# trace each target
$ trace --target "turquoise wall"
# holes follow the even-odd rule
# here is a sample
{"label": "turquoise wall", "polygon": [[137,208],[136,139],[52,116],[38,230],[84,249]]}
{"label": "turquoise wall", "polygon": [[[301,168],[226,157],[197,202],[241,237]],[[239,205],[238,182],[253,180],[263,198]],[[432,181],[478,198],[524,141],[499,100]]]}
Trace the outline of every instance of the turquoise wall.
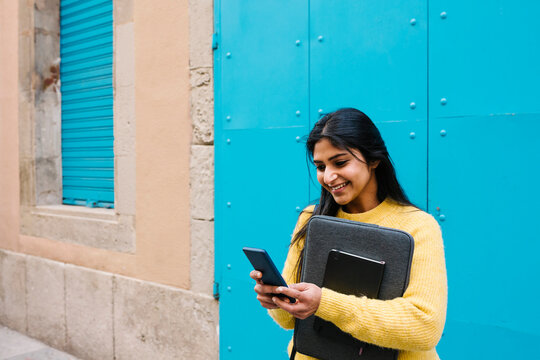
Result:
{"label": "turquoise wall", "polygon": [[346,106],[356,107],[368,114],[382,131],[404,188],[415,203],[438,219],[444,234],[449,282],[449,304],[446,328],[438,348],[441,358],[539,358],[533,345],[540,339],[540,311],[535,304],[540,291],[536,253],[540,248],[540,237],[535,229],[540,196],[536,190],[540,156],[535,139],[540,129],[540,66],[540,23],[535,20],[540,3],[532,1],[444,1],[440,0],[380,1],[257,1],[225,0],[215,2],[215,132],[216,190],[215,201],[216,277],[220,299],[220,359],[286,359],[285,347],[292,334],[276,326],[257,302],[249,274],[251,267],[241,251],[242,246],[264,247],[281,268],[299,210],[318,197],[318,186],[309,180],[303,138],[321,114]]}

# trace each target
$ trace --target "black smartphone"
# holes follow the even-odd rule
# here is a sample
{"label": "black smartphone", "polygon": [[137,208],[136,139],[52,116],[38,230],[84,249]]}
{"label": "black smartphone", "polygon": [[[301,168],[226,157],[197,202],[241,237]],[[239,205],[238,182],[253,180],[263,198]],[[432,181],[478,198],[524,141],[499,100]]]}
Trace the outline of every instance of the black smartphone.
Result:
{"label": "black smartphone", "polygon": [[[266,285],[270,285],[288,287],[285,281],[267,252],[263,249],[256,248],[244,247],[243,250],[248,259],[251,263],[255,270],[262,272],[262,282]],[[285,297],[289,299],[290,303],[295,303],[297,299],[281,294],[272,294],[282,298]]]}

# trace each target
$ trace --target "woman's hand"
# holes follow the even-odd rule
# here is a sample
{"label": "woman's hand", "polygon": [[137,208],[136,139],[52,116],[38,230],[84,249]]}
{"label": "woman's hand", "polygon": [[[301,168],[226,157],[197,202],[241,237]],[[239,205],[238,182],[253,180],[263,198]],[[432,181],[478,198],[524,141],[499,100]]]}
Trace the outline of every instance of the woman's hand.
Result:
{"label": "woman's hand", "polygon": [[262,277],[262,273],[256,270],[250,271],[250,277],[256,281],[256,285],[255,285],[254,289],[257,294],[257,300],[259,300],[262,306],[267,309],[276,309],[279,307],[272,301],[273,294],[278,286],[264,285],[261,279]]}
{"label": "woman's hand", "polygon": [[287,300],[284,300],[276,296],[272,297],[272,302],[298,319],[304,319],[314,314],[317,310],[321,301],[322,291],[318,286],[310,283],[289,284],[289,287],[278,287],[272,292],[283,294],[296,299],[296,303],[291,303]]}

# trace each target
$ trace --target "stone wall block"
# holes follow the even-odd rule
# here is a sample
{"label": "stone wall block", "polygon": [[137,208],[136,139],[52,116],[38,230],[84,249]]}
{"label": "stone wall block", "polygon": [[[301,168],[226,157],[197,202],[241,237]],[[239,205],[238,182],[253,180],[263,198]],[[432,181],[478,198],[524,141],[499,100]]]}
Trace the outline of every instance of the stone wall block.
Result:
{"label": "stone wall block", "polygon": [[19,91],[19,104],[18,108],[19,114],[19,158],[34,158],[34,136],[33,115],[34,109],[29,101],[23,101],[23,91]]}
{"label": "stone wall block", "polygon": [[116,170],[115,187],[115,205],[116,211],[120,214],[122,214],[134,216],[136,207],[136,160],[133,156],[115,156],[115,166]]}
{"label": "stone wall block", "polygon": [[218,339],[217,335],[218,319],[218,303],[210,297],[197,295],[184,290],[117,276],[115,277],[114,304],[115,351],[117,360],[158,359],[176,359],[205,360],[218,359]]}
{"label": "stone wall block", "polygon": [[36,195],[36,205],[60,204],[62,200],[61,165],[61,158],[36,158],[36,181],[35,185]]}
{"label": "stone wall block", "polygon": [[59,45],[59,0],[35,0],[34,5],[34,38],[33,49],[25,49],[33,54],[34,61],[30,68],[33,73],[34,82],[32,88],[34,92],[34,109],[35,143],[34,154],[36,162],[36,204],[54,204],[61,203],[62,194],[61,171],[61,101],[59,71],[60,52]]}
{"label": "stone wall block", "polygon": [[34,18],[36,28],[45,31],[50,31],[54,32],[59,31],[59,23],[60,13],[59,15],[60,0],[35,0],[35,9]]}
{"label": "stone wall block", "polygon": [[134,253],[136,250],[136,242],[135,221],[135,217],[128,215],[119,215],[117,225],[115,228],[116,236],[112,247],[124,252],[130,253]]}
{"label": "stone wall block", "polygon": [[[19,80],[20,102],[24,102],[33,103],[32,80],[34,69],[34,37],[30,30],[22,28],[23,24],[20,24],[19,45]],[[21,21],[24,17],[20,17]]]}
{"label": "stone wall block", "polygon": [[135,97],[135,89],[133,85],[118,86],[117,84],[115,92],[114,106],[115,124],[115,139],[114,148],[115,156],[131,156],[131,158],[135,148],[135,138],[136,134],[135,121],[136,119],[134,101]]}
{"label": "stone wall block", "polygon": [[34,21],[34,5],[33,1],[23,0],[19,0],[19,16],[18,21],[19,19],[19,25],[20,35],[28,35],[33,33]]}
{"label": "stone wall block", "polygon": [[[42,78],[42,82],[45,78],[49,78],[56,69],[51,69],[51,66],[58,67],[60,63],[59,33],[57,34],[52,34],[37,32],[35,35],[35,47],[34,51],[35,63],[35,69],[38,75]],[[36,88],[38,93],[44,89],[43,84],[39,84],[42,86]]]}
{"label": "stone wall block", "polygon": [[39,101],[36,105],[35,111],[36,127],[36,136],[38,141],[36,141],[36,157],[41,158],[47,158],[60,157],[61,153],[61,98],[54,85],[51,85],[46,91],[42,92]]}
{"label": "stone wall block", "polygon": [[201,69],[191,70],[190,74],[191,90],[191,113],[193,129],[192,139],[193,144],[202,145],[208,145],[213,144],[214,138],[214,108],[213,85],[212,68],[199,68]]}
{"label": "stone wall block", "polygon": [[130,87],[123,88],[117,88],[114,107],[115,120],[115,126],[114,133],[115,137],[114,144],[114,151],[115,157],[125,157],[132,156],[135,148],[135,112],[133,100],[134,98],[134,88]]}
{"label": "stone wall block", "polygon": [[[21,211],[21,230],[22,234],[89,246],[115,251],[128,252],[133,252],[135,248],[134,216],[112,215],[107,210],[93,209],[93,217],[89,217],[85,212],[86,208],[82,207],[71,207],[61,212],[56,212],[52,209],[39,209],[23,207]],[[105,212],[109,220],[98,218],[99,213]]]}
{"label": "stone wall block", "polygon": [[134,18],[133,5],[134,0],[115,0],[114,5],[114,18],[115,24],[123,24],[129,22],[133,22]]}
{"label": "stone wall block", "polygon": [[201,293],[211,296],[213,295],[214,271],[214,221],[191,220],[191,270],[190,274],[191,278],[191,291]]}
{"label": "stone wall block", "polygon": [[114,358],[113,347],[113,314],[112,295],[113,275],[111,274],[71,265],[65,265],[66,295],[66,318],[67,338],[66,351],[78,357],[88,360],[105,360]]}
{"label": "stone wall block", "polygon": [[[35,205],[36,200],[35,197],[35,161],[32,159],[27,158],[23,159],[20,159],[19,165],[20,197],[20,202],[22,206],[28,206]],[[21,229],[24,225],[21,221]]]}
{"label": "stone wall block", "polygon": [[65,349],[66,332],[65,319],[65,294],[64,271],[64,265],[65,264],[27,255],[26,264],[27,311],[28,331],[28,335],[41,341],[57,349],[61,350]]}
{"label": "stone wall block", "polygon": [[135,82],[134,73],[135,75],[135,63],[134,24],[132,21],[127,23],[118,25],[115,28],[115,61],[117,65],[115,68],[115,86],[119,87],[134,86]]}
{"label": "stone wall block", "polygon": [[213,65],[212,43],[213,27],[213,0],[189,0],[189,4],[190,36],[189,40],[190,44],[190,68],[208,67],[212,67]]}
{"label": "stone wall block", "polygon": [[26,317],[26,269],[26,256],[12,252],[0,250],[0,324],[22,333],[26,333],[27,326]]}
{"label": "stone wall block", "polygon": [[191,216],[193,219],[208,220],[213,220],[214,216],[214,151],[213,146],[207,146],[195,145],[191,147],[190,174],[191,189],[190,190]]}

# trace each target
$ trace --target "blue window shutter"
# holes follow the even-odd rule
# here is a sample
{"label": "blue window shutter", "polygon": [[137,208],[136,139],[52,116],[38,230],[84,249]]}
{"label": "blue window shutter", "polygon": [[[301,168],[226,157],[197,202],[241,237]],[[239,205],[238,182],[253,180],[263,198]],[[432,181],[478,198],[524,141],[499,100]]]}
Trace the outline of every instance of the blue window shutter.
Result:
{"label": "blue window shutter", "polygon": [[60,45],[61,63],[60,70],[62,101],[62,162],[63,204],[82,205],[93,207],[114,207],[113,98],[113,0],[60,0]]}

